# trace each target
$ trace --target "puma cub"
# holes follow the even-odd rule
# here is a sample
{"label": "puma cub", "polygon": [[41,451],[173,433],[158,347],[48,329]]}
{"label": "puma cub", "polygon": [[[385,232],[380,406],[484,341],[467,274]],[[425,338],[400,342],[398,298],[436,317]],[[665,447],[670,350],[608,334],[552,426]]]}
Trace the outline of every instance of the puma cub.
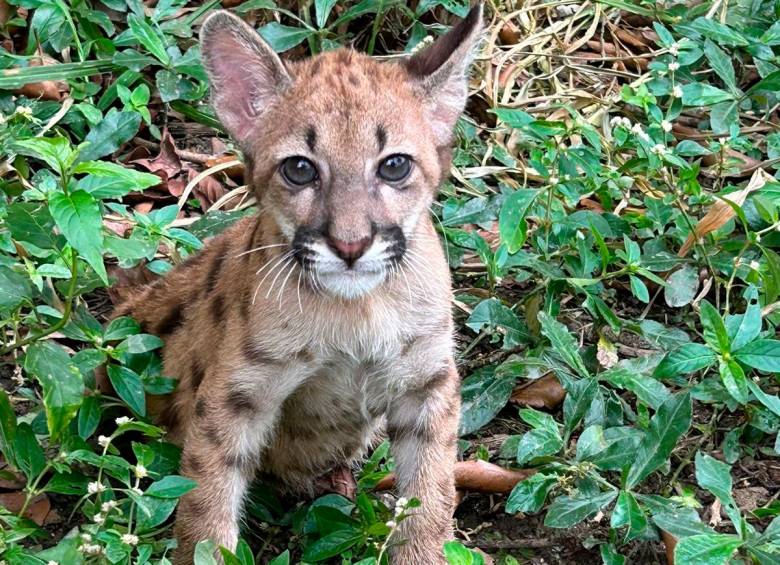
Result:
{"label": "puma cub", "polygon": [[245,154],[247,177],[258,199],[259,214],[241,221],[208,243],[202,251],[120,307],[118,313],[132,315],[149,331],[165,338],[164,373],[180,381],[172,396],[150,398],[150,411],[183,446],[182,471],[199,485],[181,500],[174,526],[179,545],[174,557],[177,564],[191,563],[195,544],[207,537],[229,548],[236,546],[244,496],[256,472],[272,478],[293,491],[310,491],[317,477],[361,457],[385,429],[392,446],[400,495],[420,498],[422,506],[399,526],[392,561],[400,565],[445,564],[441,546],[451,533],[460,384],[454,363],[449,270],[428,210],[450,165],[454,125],[466,102],[469,58],[481,30],[482,5],[476,5],[460,23],[426,49],[398,62],[380,62],[345,48],[295,62],[283,62],[252,28],[226,11],[215,12],[201,26],[202,57],[211,82],[215,112]]}

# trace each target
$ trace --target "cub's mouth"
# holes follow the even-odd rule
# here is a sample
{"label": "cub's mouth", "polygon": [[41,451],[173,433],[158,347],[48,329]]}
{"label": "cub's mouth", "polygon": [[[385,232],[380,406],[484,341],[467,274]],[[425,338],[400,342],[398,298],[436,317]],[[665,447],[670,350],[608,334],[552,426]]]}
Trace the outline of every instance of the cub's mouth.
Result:
{"label": "cub's mouth", "polygon": [[292,244],[293,255],[314,289],[345,298],[355,298],[366,294],[381,284],[400,270],[407,250],[407,241],[399,225],[372,229],[372,234],[362,239],[343,240],[335,237],[326,230],[303,226],[297,229]]}

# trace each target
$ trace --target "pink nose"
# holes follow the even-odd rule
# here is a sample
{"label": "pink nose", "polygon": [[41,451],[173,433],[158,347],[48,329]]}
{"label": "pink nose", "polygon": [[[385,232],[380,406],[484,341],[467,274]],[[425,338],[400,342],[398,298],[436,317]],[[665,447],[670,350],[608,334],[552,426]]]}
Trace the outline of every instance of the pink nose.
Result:
{"label": "pink nose", "polygon": [[351,241],[345,241],[330,237],[328,243],[338,256],[351,266],[357,259],[361,257],[369,246],[372,240],[370,237],[359,240]]}

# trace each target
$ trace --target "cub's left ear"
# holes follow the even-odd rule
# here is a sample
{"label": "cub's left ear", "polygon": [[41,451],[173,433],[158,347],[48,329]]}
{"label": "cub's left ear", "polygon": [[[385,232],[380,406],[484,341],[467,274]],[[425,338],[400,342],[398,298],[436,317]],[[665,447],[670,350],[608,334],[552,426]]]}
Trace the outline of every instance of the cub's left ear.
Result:
{"label": "cub's left ear", "polygon": [[439,144],[443,145],[451,142],[454,125],[465,106],[468,89],[468,71],[483,28],[482,16],[483,12],[483,5],[481,1],[472,7],[468,15],[444,35],[439,38],[430,46],[413,55],[405,63],[407,70],[416,86],[426,101],[428,116]]}

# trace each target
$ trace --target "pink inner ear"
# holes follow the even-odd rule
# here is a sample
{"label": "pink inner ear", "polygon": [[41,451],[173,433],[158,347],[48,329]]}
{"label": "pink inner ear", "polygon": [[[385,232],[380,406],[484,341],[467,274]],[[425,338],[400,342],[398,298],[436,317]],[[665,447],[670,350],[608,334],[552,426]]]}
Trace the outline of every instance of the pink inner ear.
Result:
{"label": "pink inner ear", "polygon": [[274,71],[274,62],[267,60],[267,56],[231,33],[216,33],[204,47],[204,55],[212,83],[213,105],[220,119],[236,140],[241,142],[247,139],[255,126],[259,114],[264,106],[268,105],[275,91],[279,78]]}

